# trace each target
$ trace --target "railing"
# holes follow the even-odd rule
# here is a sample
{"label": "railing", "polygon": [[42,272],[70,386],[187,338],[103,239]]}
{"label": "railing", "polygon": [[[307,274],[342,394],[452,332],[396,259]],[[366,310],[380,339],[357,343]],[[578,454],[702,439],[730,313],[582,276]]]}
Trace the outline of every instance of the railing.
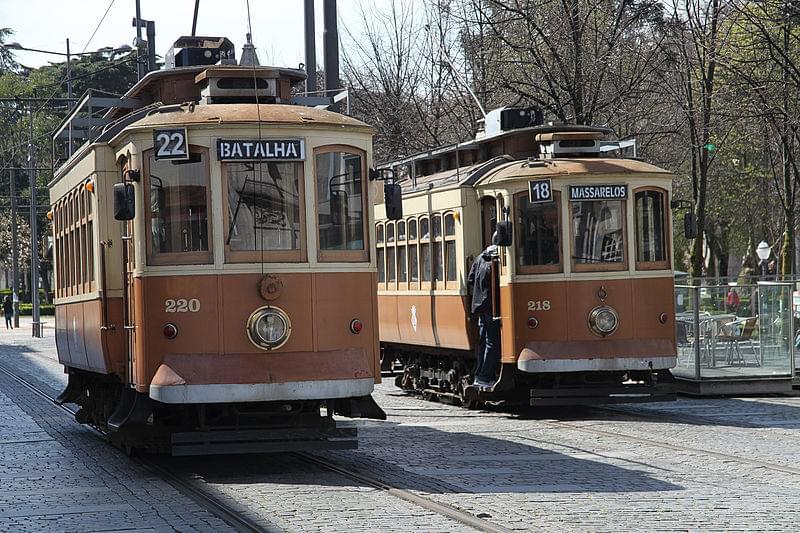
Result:
{"label": "railing", "polygon": [[678,361],[673,373],[678,378],[697,380],[783,379],[792,377],[794,373],[795,328],[793,322],[792,297],[794,282],[758,282],[745,285],[735,284],[675,285],[676,309],[676,334],[678,349]]}

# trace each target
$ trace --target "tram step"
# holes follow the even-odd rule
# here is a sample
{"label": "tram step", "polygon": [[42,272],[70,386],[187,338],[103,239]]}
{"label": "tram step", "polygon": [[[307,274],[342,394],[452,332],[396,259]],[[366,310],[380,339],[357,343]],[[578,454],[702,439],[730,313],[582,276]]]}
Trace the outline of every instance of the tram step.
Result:
{"label": "tram step", "polygon": [[325,429],[317,428],[287,428],[252,430],[233,430],[182,432],[171,434],[173,456],[203,455],[214,454],[263,453],[333,449],[357,449],[357,427],[338,427]]}

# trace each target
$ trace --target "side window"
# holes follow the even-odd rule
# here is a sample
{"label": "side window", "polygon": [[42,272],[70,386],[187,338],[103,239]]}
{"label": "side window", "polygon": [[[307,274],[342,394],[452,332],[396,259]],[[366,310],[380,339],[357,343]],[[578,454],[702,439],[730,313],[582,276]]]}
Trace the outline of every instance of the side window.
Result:
{"label": "side window", "polygon": [[516,195],[515,215],[516,227],[517,264],[519,273],[561,272],[562,271],[560,233],[560,192],[554,190],[554,202],[541,204],[531,204],[527,192]]}
{"label": "side window", "polygon": [[207,149],[191,147],[189,160],[156,160],[152,150],[146,158],[147,221],[148,229],[148,262],[152,264],[195,264],[211,262],[210,224],[208,210],[210,199],[209,171]]}
{"label": "side window", "polygon": [[666,214],[666,193],[662,190],[648,190],[635,191],[636,262],[638,269],[668,268],[668,261],[665,226]]}
{"label": "side window", "polygon": [[385,264],[385,255],[384,232],[384,225],[381,223],[376,223],[376,259],[378,283],[381,284],[385,283],[386,279]]}
{"label": "side window", "polygon": [[417,227],[417,219],[408,219],[408,251],[409,273],[409,279],[413,287],[416,288],[419,281],[419,249]]}
{"label": "side window", "polygon": [[457,268],[456,245],[455,218],[453,213],[447,213],[444,218],[445,240],[445,279],[447,283],[457,281]]}
{"label": "side window", "polygon": [[320,259],[324,261],[368,261],[367,249],[365,245],[366,201],[364,174],[364,158],[363,153],[354,149],[351,153],[343,148],[340,150],[324,148],[315,151],[315,181],[319,252]]}
{"label": "side window", "polygon": [[420,258],[421,280],[423,282],[430,282],[432,278],[431,249],[429,226],[429,221],[428,217],[423,217],[419,219]]}

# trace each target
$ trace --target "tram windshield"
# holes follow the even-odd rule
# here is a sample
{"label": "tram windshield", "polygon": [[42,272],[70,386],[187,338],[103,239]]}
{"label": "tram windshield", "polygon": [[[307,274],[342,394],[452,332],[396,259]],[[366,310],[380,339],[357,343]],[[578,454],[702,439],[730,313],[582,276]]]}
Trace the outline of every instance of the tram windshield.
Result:
{"label": "tram windshield", "polygon": [[624,227],[625,223],[624,204],[622,200],[571,201],[572,219],[573,249],[572,248],[573,260],[577,270],[605,270],[617,268],[624,268],[625,256]]}
{"label": "tram windshield", "polygon": [[636,216],[636,260],[639,268],[648,268],[648,263],[654,266],[667,266],[657,264],[667,262],[665,226],[665,192],[657,190],[646,190],[635,193]]}
{"label": "tram windshield", "polygon": [[271,163],[232,163],[227,166],[227,213],[226,244],[231,251],[269,252],[279,250],[299,250],[301,239],[301,192],[299,188],[301,169],[301,164],[295,162]]}
{"label": "tram windshield", "polygon": [[[357,154],[338,151],[316,153],[315,159],[317,215],[318,219],[319,245],[323,260],[326,256],[325,252],[334,251],[350,252],[359,251],[359,258],[366,258],[364,222],[365,218],[363,188],[363,157]],[[332,260],[334,255],[328,255]]]}
{"label": "tram windshield", "polygon": [[560,194],[556,193],[554,202],[542,204],[531,204],[527,192],[516,196],[517,230],[517,254],[519,270],[523,273],[530,272],[558,271],[561,263],[560,244],[559,204]]}

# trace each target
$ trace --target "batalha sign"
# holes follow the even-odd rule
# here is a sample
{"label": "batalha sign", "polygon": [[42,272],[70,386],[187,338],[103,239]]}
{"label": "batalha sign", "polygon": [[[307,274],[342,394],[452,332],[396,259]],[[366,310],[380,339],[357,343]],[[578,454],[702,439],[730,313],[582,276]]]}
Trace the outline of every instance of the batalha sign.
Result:
{"label": "batalha sign", "polygon": [[626,185],[571,185],[569,188],[569,197],[571,201],[597,200],[618,199],[626,199],[628,190]]}
{"label": "batalha sign", "polygon": [[217,139],[217,153],[219,161],[232,160],[271,161],[302,161],[305,157],[303,139],[232,140],[224,139]]}

